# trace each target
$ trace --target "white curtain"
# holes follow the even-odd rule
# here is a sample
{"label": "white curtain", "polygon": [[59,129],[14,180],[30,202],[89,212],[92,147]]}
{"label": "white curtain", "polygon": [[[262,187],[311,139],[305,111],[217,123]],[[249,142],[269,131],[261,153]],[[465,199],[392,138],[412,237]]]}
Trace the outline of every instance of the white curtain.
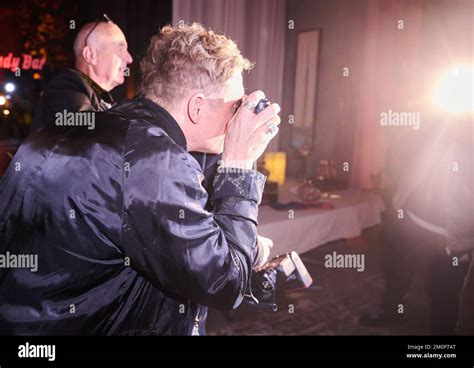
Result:
{"label": "white curtain", "polygon": [[[197,22],[220,33],[224,33],[236,42],[243,55],[256,65],[249,75],[244,75],[244,84],[247,94],[260,88],[272,102],[277,102],[281,104],[283,80],[285,33],[287,25],[286,16],[286,0],[173,0],[173,25],[178,25],[181,20],[187,23]],[[278,151],[278,135],[269,146],[268,151]]]}

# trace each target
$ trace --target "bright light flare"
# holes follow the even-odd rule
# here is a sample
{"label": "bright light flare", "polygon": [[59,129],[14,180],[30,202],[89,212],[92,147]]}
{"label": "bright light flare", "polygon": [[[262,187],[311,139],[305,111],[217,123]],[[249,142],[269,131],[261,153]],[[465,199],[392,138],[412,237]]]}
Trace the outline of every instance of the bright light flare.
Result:
{"label": "bright light flare", "polygon": [[474,111],[474,100],[473,96],[474,80],[474,68],[471,64],[470,66],[459,66],[450,70],[440,78],[436,85],[433,97],[437,107],[444,111],[452,113],[465,113]]}
{"label": "bright light flare", "polygon": [[9,82],[5,84],[5,91],[9,93],[13,92],[15,89],[15,85],[13,83]]}
{"label": "bright light flare", "polygon": [[0,106],[1,106],[5,105],[6,101],[6,98],[4,96],[0,96]]}

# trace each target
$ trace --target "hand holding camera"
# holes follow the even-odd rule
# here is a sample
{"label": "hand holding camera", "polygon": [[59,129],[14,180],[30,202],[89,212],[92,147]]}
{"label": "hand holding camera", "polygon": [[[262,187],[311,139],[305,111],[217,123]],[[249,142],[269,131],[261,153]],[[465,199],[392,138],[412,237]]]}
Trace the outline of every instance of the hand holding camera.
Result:
{"label": "hand holding camera", "polygon": [[278,309],[277,302],[277,291],[292,291],[307,288],[311,285],[313,281],[309,273],[303,263],[301,259],[295,251],[283,255],[275,257],[265,264],[252,274],[251,279],[250,294],[246,295],[245,302],[250,305],[255,307],[272,309],[275,313]]}
{"label": "hand holding camera", "polygon": [[262,91],[257,91],[243,98],[241,105],[237,112],[229,122],[227,128],[222,159],[222,166],[234,166],[233,163],[239,162],[240,168],[247,169],[251,169],[254,162],[259,158],[266,148],[269,142],[275,137],[278,132],[278,126],[281,121],[278,115],[280,111],[280,107],[277,103],[270,104]]}
{"label": "hand holding camera", "polygon": [[257,237],[258,245],[260,249],[259,252],[260,256],[258,261],[257,268],[258,269],[267,263],[271,250],[273,246],[273,241],[269,238],[258,235]]}

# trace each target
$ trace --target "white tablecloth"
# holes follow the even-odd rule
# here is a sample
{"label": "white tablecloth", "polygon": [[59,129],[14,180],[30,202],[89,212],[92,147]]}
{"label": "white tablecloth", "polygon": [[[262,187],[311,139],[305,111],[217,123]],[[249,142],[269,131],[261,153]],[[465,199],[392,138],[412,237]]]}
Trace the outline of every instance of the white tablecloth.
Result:
{"label": "white tablecloth", "polygon": [[[295,218],[290,218],[289,210],[275,210],[266,204],[259,208],[259,218],[258,233],[272,239],[274,243],[272,251],[272,256],[285,253],[294,250],[300,254],[331,241],[356,237],[360,235],[363,229],[381,223],[381,213],[385,208],[383,201],[379,196],[373,193],[354,190],[331,192],[331,194],[339,194],[341,198],[324,200],[332,203],[336,208],[330,210],[314,209],[296,209],[293,214]],[[296,196],[290,192],[290,187],[294,187],[296,183],[288,183],[279,190],[279,202],[297,201]]]}

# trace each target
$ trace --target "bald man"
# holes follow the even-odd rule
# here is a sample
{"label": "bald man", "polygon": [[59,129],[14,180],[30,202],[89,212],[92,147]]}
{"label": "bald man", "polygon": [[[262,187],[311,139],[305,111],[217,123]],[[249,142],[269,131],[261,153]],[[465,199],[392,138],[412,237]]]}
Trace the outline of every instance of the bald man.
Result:
{"label": "bald man", "polygon": [[86,111],[103,111],[113,106],[115,102],[109,92],[117,86],[123,83],[127,66],[133,61],[127,47],[127,42],[121,29],[114,22],[105,20],[86,24],[80,29],[74,43],[75,61],[75,69],[68,69],[57,74],[47,85],[36,111],[31,130],[33,132],[46,125],[55,123],[55,117],[57,113]]}

